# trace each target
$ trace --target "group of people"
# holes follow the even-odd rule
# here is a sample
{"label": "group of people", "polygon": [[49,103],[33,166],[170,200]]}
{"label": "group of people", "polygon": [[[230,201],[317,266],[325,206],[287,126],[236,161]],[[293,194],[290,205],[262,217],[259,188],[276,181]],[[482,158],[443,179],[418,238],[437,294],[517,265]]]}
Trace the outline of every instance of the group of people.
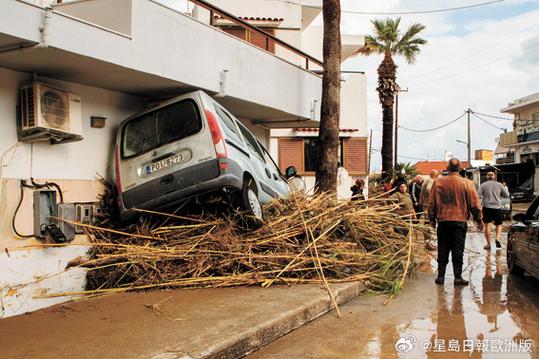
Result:
{"label": "group of people", "polygon": [[426,213],[428,221],[436,230],[438,245],[438,273],[435,284],[444,284],[446,269],[451,254],[454,277],[454,285],[468,285],[469,281],[462,277],[464,248],[469,219],[473,218],[479,230],[484,230],[486,241],[485,250],[491,250],[490,223],[494,223],[496,230],[495,244],[497,248],[501,248],[500,237],[502,226],[501,197],[509,197],[509,192],[506,186],[496,181],[496,174],[490,171],[487,175],[487,181],[481,184],[478,191],[473,182],[460,175],[461,165],[459,159],[453,158],[448,163],[447,167],[448,175],[441,177],[439,171],[432,171],[429,178],[425,181],[420,177],[416,177],[409,186],[398,178],[392,186],[394,193],[388,197],[399,204],[398,213],[402,216],[418,219],[422,213]]}

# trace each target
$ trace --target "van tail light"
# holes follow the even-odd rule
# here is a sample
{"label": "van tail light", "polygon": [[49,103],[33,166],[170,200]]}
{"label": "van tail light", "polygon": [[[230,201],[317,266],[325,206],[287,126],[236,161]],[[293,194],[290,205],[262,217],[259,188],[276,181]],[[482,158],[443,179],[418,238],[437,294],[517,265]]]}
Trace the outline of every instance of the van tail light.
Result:
{"label": "van tail light", "polygon": [[219,126],[216,118],[214,114],[209,110],[205,110],[205,113],[211,134],[216,153],[218,159],[227,159],[227,153],[223,135]]}
{"label": "van tail light", "polygon": [[116,183],[119,195],[122,193],[122,187],[120,173],[120,166],[119,149],[118,145],[115,146],[114,167],[115,171]]}

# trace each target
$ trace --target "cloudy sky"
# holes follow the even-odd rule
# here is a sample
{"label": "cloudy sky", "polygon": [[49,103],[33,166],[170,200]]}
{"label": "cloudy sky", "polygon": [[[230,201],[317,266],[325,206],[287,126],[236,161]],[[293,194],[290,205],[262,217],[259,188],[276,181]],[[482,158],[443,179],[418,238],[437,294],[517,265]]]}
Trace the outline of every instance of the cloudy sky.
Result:
{"label": "cloudy sky", "polygon": [[[402,58],[396,57],[395,61],[399,67],[397,80],[400,86],[409,91],[399,96],[399,123],[403,126],[418,130],[431,129],[457,118],[468,108],[477,112],[500,116],[509,116],[499,112],[510,101],[539,91],[539,0],[507,0],[485,6],[449,12],[406,15],[361,15],[346,12],[405,12],[449,8],[481,3],[488,0],[341,0],[343,13],[342,34],[368,34],[372,32],[371,19],[401,16],[403,30],[416,21],[427,26],[422,36],[428,41],[414,65],[408,65]],[[399,129],[399,162],[414,162],[424,159],[432,160],[443,159],[445,151],[452,152],[462,159],[466,159],[466,145],[455,141],[466,141],[466,119],[464,118],[441,130],[419,133]],[[370,57],[357,57],[344,62],[343,70],[366,71],[368,78],[368,109],[369,127],[373,129],[373,152],[372,170],[380,170],[381,112],[376,91],[376,71],[382,56],[375,55]],[[511,129],[512,122],[488,118],[492,126],[472,116],[472,149],[484,148],[495,149],[495,139],[503,128]],[[159,0],[181,10],[185,9],[185,0]],[[321,16],[315,21],[321,24]]]}
{"label": "cloudy sky", "polygon": [[[409,91],[399,96],[399,123],[405,127],[422,130],[436,127],[457,118],[468,108],[482,113],[503,116],[499,111],[510,101],[539,91],[539,0],[506,0],[499,3],[472,9],[432,14],[401,15],[404,28],[417,21],[427,26],[423,36],[428,41],[414,65],[408,65],[401,57],[394,60],[399,65],[397,79],[400,86]],[[445,150],[452,152],[461,158],[466,159],[466,144],[456,143],[456,139],[466,141],[466,117],[449,126],[436,131],[421,133],[399,130],[399,161],[415,162],[421,159],[443,159]],[[364,0],[342,0],[342,8],[346,11],[357,11],[390,12],[438,9],[479,3],[481,0],[405,0],[368,1]],[[364,70],[368,75],[368,105],[369,127],[373,129],[373,147],[380,150],[381,134],[381,111],[376,92],[376,70],[381,60],[380,55],[368,58],[362,57],[349,60],[344,64],[344,70]],[[495,149],[495,139],[501,131],[494,127],[472,116],[472,150],[480,148]],[[394,17],[399,15],[369,15],[343,14],[342,33],[367,34],[372,31],[371,20],[375,18]],[[495,126],[510,129],[512,125],[511,121],[486,118]],[[372,170],[379,170],[381,161],[379,152],[373,152]]]}

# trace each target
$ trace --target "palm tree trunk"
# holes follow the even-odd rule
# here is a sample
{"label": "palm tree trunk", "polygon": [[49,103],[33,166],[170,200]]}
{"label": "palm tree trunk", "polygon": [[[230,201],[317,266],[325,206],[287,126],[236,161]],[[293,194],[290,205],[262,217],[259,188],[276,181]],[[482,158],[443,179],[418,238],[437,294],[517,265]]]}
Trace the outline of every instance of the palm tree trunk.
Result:
{"label": "palm tree trunk", "polygon": [[324,36],[323,41],[323,60],[324,64],[322,90],[320,128],[319,133],[318,144],[321,153],[320,160],[316,173],[316,189],[320,191],[336,192],[337,184],[338,153],[339,133],[340,101],[340,79],[341,49],[340,18],[341,14],[340,0],[323,0],[323,7]]}
{"label": "palm tree trunk", "polygon": [[394,63],[390,51],[385,51],[384,59],[378,68],[378,85],[377,90],[379,94],[379,99],[382,106],[383,113],[382,124],[382,146],[381,150],[382,160],[382,178],[384,179],[392,175],[393,167],[393,126],[394,124],[393,109],[395,94],[398,90],[398,86],[396,82],[396,71],[397,67]]}
{"label": "palm tree trunk", "polygon": [[384,179],[391,176],[393,171],[392,171],[394,166],[393,161],[393,134],[394,136],[393,127],[394,120],[393,115],[393,105],[384,105],[382,111],[382,145],[381,149],[382,163],[382,178]]}

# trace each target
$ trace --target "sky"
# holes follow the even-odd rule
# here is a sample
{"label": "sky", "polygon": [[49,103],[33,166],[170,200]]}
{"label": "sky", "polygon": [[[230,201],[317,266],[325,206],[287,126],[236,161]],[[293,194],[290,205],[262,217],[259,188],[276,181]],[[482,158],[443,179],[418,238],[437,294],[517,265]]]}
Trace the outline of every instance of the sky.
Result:
{"label": "sky", "polygon": [[[468,108],[481,113],[510,117],[499,110],[515,99],[539,92],[539,0],[507,0],[496,4],[464,10],[432,14],[402,15],[370,15],[342,14],[342,34],[371,34],[372,28],[371,19],[401,16],[403,30],[416,21],[427,26],[422,35],[428,42],[423,48],[414,64],[410,65],[397,55],[394,60],[398,66],[397,81],[401,88],[409,90],[399,95],[399,124],[408,128],[421,130],[434,128],[457,118]],[[419,133],[399,129],[399,162],[416,162],[420,160],[443,160],[445,151],[451,152],[461,159],[466,159],[466,145],[458,142],[467,140],[467,123],[465,115],[461,120],[439,130]],[[426,10],[453,7],[484,2],[480,0],[432,0],[428,1],[408,0],[367,1],[361,0],[342,0],[342,9],[348,11],[363,11],[386,12]],[[369,57],[357,57],[346,61],[343,65],[343,70],[361,70],[366,72],[368,77],[368,112],[369,128],[373,130],[373,148],[379,150],[381,142],[381,111],[376,90],[377,75],[376,70],[382,59],[381,54]],[[495,149],[495,141],[501,130],[495,127],[511,129],[513,122],[487,118],[494,126],[486,123],[472,116],[472,151],[480,148]],[[381,162],[380,151],[374,151],[371,170],[379,171]]]}
{"label": "sky", "polygon": [[[481,113],[509,117],[499,110],[515,99],[539,92],[539,0],[506,0],[491,5],[449,12],[407,15],[365,15],[344,13],[341,20],[342,34],[366,35],[372,33],[371,19],[400,16],[403,32],[411,23],[419,22],[427,27],[421,35],[428,41],[412,66],[408,64],[397,55],[394,59],[398,66],[397,81],[402,89],[409,89],[399,95],[399,124],[408,128],[420,130],[435,128],[457,118],[468,108]],[[399,162],[416,162],[420,160],[443,160],[446,151],[451,152],[461,159],[466,159],[466,145],[458,142],[467,140],[465,115],[461,120],[439,130],[419,133],[399,129]],[[371,165],[371,171],[379,171],[381,164],[380,148],[381,144],[381,111],[376,90],[377,80],[377,68],[382,58],[380,54],[368,57],[360,56],[347,60],[341,70],[365,71],[367,75],[368,113],[369,128],[373,130],[373,155]],[[381,12],[416,11],[449,8],[481,3],[487,0],[340,0],[343,11]],[[512,121],[487,118],[492,124],[488,124],[472,116],[472,150],[483,148],[494,150],[501,128],[511,129]],[[159,0],[180,10],[185,9],[185,0]],[[314,23],[322,24],[320,15]]]}

